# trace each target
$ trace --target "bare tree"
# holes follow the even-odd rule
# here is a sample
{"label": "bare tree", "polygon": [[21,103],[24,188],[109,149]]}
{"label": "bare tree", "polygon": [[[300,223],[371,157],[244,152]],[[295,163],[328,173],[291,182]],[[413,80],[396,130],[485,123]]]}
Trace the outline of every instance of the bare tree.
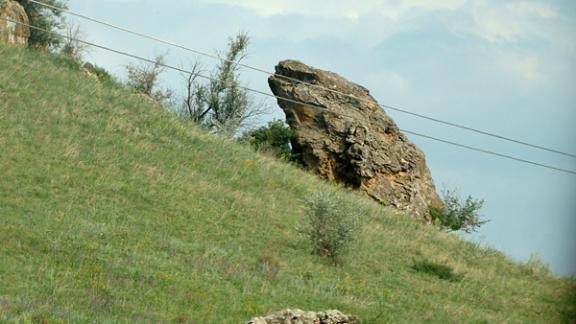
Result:
{"label": "bare tree", "polygon": [[204,92],[205,88],[199,84],[197,79],[201,76],[202,71],[198,62],[195,62],[191,68],[191,73],[183,75],[186,83],[186,90],[183,102],[183,114],[195,122],[201,124],[203,123],[205,118],[210,110],[204,103],[204,98],[207,96]]}
{"label": "bare tree", "polygon": [[192,68],[192,73],[185,75],[187,89],[183,107],[188,117],[198,123],[218,132],[233,135],[251,119],[264,113],[263,105],[255,103],[241,84],[239,80],[240,67],[238,63],[245,58],[249,40],[248,34],[241,33],[234,38],[230,38],[226,55],[221,55],[222,61],[215,70],[206,78],[210,80],[202,83],[198,79],[203,73],[196,62]]}
{"label": "bare tree", "polygon": [[81,60],[83,56],[89,52],[89,46],[81,41],[85,38],[83,33],[78,25],[72,22],[66,25],[66,34],[67,36],[64,40],[62,48],[62,53],[72,58],[77,60]]}

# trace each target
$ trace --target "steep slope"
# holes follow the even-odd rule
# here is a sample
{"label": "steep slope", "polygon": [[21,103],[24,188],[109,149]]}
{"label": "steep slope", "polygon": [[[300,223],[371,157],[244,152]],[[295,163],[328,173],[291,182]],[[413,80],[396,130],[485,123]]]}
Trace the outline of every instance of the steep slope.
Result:
{"label": "steep slope", "polygon": [[[295,227],[302,218],[301,200],[311,193],[335,188],[294,167],[268,159],[225,139],[215,137],[178,120],[160,108],[114,85],[102,85],[63,60],[44,54],[0,46],[0,321],[147,322],[234,323],[289,307],[316,310],[334,308],[359,316],[367,323],[400,322],[566,322],[574,318],[574,282],[549,275],[527,266],[513,263],[497,251],[479,247],[415,222],[410,218],[389,214],[364,196],[339,189],[341,198],[364,212],[363,231],[343,265],[335,267],[310,254],[307,245],[296,234]],[[448,264],[464,276],[461,282],[449,282],[411,269],[414,261],[426,259]]]}

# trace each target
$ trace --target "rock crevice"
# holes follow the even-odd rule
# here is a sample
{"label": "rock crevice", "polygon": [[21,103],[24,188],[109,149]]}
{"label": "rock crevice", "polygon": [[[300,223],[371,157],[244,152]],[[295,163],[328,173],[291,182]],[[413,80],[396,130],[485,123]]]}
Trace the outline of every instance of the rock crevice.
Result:
{"label": "rock crevice", "polygon": [[378,104],[366,88],[351,82],[332,72],[320,70],[291,59],[279,63],[276,68],[276,75],[269,77],[269,84],[274,94],[290,100],[279,99],[278,103],[285,113],[287,122],[296,134],[292,144],[294,153],[300,156],[303,164],[324,178],[347,184],[368,193],[371,197],[383,204],[424,218],[428,217],[428,205],[441,206],[442,202],[437,193],[422,151],[406,138],[395,123]]}

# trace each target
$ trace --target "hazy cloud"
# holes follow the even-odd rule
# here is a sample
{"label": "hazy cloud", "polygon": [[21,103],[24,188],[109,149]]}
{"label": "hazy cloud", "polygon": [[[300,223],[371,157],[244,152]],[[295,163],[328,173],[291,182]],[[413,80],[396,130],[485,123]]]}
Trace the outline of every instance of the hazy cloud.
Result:
{"label": "hazy cloud", "polygon": [[217,3],[243,7],[253,10],[260,15],[267,16],[285,14],[298,14],[310,16],[335,17],[354,19],[370,14],[378,14],[386,17],[395,18],[399,18],[415,10],[429,11],[440,10],[451,10],[456,9],[464,4],[465,0],[439,0],[431,1],[409,0],[400,1],[380,0],[365,0],[361,1],[339,0],[333,0],[328,3],[326,1],[312,0],[277,0],[273,1],[265,0],[247,0],[243,1],[229,0],[202,0],[207,3]]}
{"label": "hazy cloud", "polygon": [[243,1],[231,0],[200,0],[207,4],[221,4],[243,8],[254,11],[258,15],[268,17],[278,15],[299,15],[313,17],[344,19],[355,21],[367,16],[379,16],[384,24],[413,22],[432,13],[446,14],[446,22],[453,32],[475,35],[490,42],[512,42],[532,36],[544,36],[549,27],[541,25],[555,25],[555,20],[559,15],[558,10],[552,5],[546,2],[526,1],[472,0],[438,0],[432,1],[410,0],[364,0],[360,1],[342,0],[333,0],[329,2],[318,0],[247,0]]}
{"label": "hazy cloud", "polygon": [[551,5],[533,2],[512,2],[504,4],[498,4],[493,2],[480,0],[472,2],[467,8],[463,8],[464,14],[467,19],[458,31],[471,33],[493,43],[513,42],[536,36],[547,38],[554,35],[545,35],[552,25],[556,24],[555,19],[558,15],[557,10]]}

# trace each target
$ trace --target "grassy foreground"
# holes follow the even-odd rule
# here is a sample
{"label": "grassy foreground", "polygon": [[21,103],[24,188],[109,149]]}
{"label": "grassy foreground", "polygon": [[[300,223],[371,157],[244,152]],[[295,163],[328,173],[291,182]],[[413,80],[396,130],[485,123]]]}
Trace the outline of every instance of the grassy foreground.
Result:
{"label": "grassy foreground", "polygon": [[[0,322],[142,322],[241,323],[251,317],[291,307],[309,310],[337,309],[359,316],[364,323],[413,322],[457,323],[464,322],[491,323],[499,322],[558,323],[575,321],[575,282],[555,277],[536,268],[512,262],[496,250],[479,247],[421,224],[407,217],[390,214],[362,195],[337,189],[296,168],[254,153],[250,149],[211,135],[181,121],[146,100],[112,85],[103,85],[50,55],[0,46]],[[342,266],[333,266],[310,254],[310,247],[296,235],[295,227],[303,217],[302,199],[320,190],[338,190],[340,198],[363,212],[363,231]],[[460,281],[449,281],[414,270],[413,264],[422,260],[446,264],[463,277]]]}

